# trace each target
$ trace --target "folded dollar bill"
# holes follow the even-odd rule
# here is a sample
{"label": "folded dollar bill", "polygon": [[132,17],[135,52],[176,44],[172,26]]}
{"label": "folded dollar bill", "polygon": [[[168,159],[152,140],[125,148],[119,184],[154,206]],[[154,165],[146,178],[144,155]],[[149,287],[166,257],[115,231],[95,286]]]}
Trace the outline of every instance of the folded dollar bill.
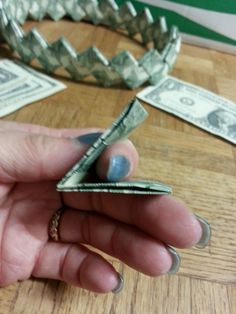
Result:
{"label": "folded dollar bill", "polygon": [[171,188],[166,185],[159,182],[139,181],[111,182],[87,182],[91,171],[91,167],[106,147],[123,138],[125,138],[131,133],[133,129],[140,125],[148,115],[146,111],[138,101],[137,99],[133,99],[130,103],[113,123],[111,127],[105,131],[89,149],[81,159],[65,176],[57,185],[57,191],[98,192],[122,193],[133,194],[167,194],[171,193]]}
{"label": "folded dollar bill", "polygon": [[137,96],[138,98],[155,107],[161,109],[179,117],[211,133],[227,140],[236,145],[236,104],[226,99],[204,89],[180,80],[170,76],[167,76],[160,79],[156,86],[152,87],[149,87],[141,92]]}
{"label": "folded dollar bill", "polygon": [[172,190],[168,186],[161,183],[156,182],[144,181],[127,181],[125,182],[110,182],[88,183],[80,183],[74,186],[69,186],[65,189],[61,188],[58,188],[59,191],[82,192],[102,192],[112,193],[135,194],[142,194],[146,195],[151,194],[170,194]]}
{"label": "folded dollar bill", "polygon": [[21,64],[5,59],[0,60],[0,117],[7,115],[19,109],[28,104],[39,100],[49,96],[66,88],[66,86],[60,82],[36,71],[31,68]]}

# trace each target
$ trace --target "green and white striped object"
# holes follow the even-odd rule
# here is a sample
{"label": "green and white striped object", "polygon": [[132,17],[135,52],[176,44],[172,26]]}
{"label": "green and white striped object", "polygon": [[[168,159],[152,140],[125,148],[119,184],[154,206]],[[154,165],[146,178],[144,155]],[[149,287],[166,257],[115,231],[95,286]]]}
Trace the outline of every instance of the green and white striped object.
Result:
{"label": "green and white striped object", "polygon": [[[133,3],[137,10],[141,10],[145,7],[149,7],[154,17],[155,16],[165,16],[169,25],[177,25],[181,31],[183,40],[187,42],[227,52],[236,54],[236,1],[234,0],[221,1],[217,0],[206,0],[202,1],[196,0],[144,0],[140,1],[130,1]],[[126,1],[120,0],[116,0],[120,5]]]}

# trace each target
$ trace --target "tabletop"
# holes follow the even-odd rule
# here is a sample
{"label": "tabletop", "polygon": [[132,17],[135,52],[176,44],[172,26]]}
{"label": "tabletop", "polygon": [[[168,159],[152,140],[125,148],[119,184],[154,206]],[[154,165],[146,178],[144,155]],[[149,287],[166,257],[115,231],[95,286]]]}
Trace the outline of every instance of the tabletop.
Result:
{"label": "tabletop", "polygon": [[[140,164],[135,174],[136,178],[159,180],[173,187],[174,197],[181,199],[197,214],[206,218],[212,226],[212,238],[208,247],[202,250],[196,248],[180,251],[182,262],[179,273],[175,275],[167,275],[156,278],[150,278],[131,269],[114,258],[108,257],[119,272],[123,273],[126,285],[120,294],[99,295],[56,281],[31,279],[0,289],[0,313],[35,313],[62,314],[66,313],[101,314],[113,313],[186,314],[215,313],[236,314],[236,192],[236,150],[235,146],[167,113],[144,104],[149,113],[149,117],[130,137],[136,146],[140,156]],[[67,90],[29,105],[2,119],[37,124],[58,128],[91,127],[107,128],[122,109],[142,88],[131,90],[123,88],[106,88],[97,86],[93,81],[77,83],[67,78],[63,72],[58,71],[54,77],[67,85]],[[202,87],[236,102],[236,56],[190,45],[183,44],[179,57],[172,72],[173,76]],[[34,26],[41,31],[50,43],[63,34],[80,52],[94,44],[110,57],[126,48],[136,56],[140,57],[144,50],[140,45],[122,34],[87,23],[76,24],[68,20],[57,22],[46,20],[42,22],[27,22],[23,28],[27,30]],[[2,44],[0,54],[10,59],[15,56]]]}

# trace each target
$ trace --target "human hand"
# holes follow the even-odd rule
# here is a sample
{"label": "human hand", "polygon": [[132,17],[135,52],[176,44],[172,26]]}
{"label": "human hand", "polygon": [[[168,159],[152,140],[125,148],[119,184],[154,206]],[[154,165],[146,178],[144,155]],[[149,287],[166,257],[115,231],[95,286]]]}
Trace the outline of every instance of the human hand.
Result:
{"label": "human hand", "polygon": [[[209,240],[210,230],[206,222],[195,217],[186,207],[169,196],[153,196],[123,195],[99,193],[57,193],[55,184],[78,160],[97,136],[95,129],[55,130],[37,126],[1,121],[0,126],[0,286],[5,286],[17,281],[35,277],[57,279],[96,292],[102,293],[120,290],[121,280],[115,269],[102,257],[83,244],[89,245],[119,259],[133,268],[150,276],[157,276],[168,272],[173,273],[177,271],[180,260],[177,254],[169,245],[180,248],[187,248],[197,244],[204,246]],[[128,178],[134,171],[138,162],[137,152],[130,141],[125,140],[108,147],[96,163],[96,172],[103,179],[119,180]],[[63,207],[59,228],[60,241],[51,241],[48,233],[48,225],[55,212]]]}

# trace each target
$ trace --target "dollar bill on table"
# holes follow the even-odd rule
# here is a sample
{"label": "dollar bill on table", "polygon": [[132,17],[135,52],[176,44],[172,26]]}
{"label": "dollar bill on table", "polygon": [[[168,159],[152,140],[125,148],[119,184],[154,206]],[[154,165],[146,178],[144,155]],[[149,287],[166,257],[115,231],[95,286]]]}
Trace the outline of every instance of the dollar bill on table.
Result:
{"label": "dollar bill on table", "polygon": [[146,111],[138,101],[137,99],[133,99],[130,103],[122,112],[118,118],[113,122],[112,126],[103,133],[92,145],[81,159],[62,179],[57,185],[57,190],[63,192],[101,192],[135,194],[167,194],[171,193],[171,188],[163,183],[150,181],[136,181],[114,182],[92,182],[87,179],[90,177],[91,168],[94,163],[108,145],[110,145],[123,138],[125,138],[131,133],[133,129],[140,125],[148,115]]}
{"label": "dollar bill on table", "polygon": [[204,89],[175,78],[170,76],[167,76],[160,79],[160,80],[155,86],[149,87],[139,93],[137,97],[141,100],[157,108],[161,109],[181,118],[211,133],[227,140],[236,145],[236,104],[226,99]]}
{"label": "dollar bill on table", "polygon": [[28,80],[27,76],[27,72],[19,67],[18,72],[19,73],[15,73],[14,70],[15,69],[9,70],[9,66],[11,66],[12,62],[8,62],[7,60],[1,61],[0,59],[0,92],[3,91],[9,90],[15,87],[16,85],[21,84],[22,84]]}
{"label": "dollar bill on table", "polygon": [[64,84],[58,81],[38,72],[31,68],[21,64],[3,58],[0,62],[0,117],[5,116],[25,106],[26,105],[47,97],[65,89],[66,87]]}

